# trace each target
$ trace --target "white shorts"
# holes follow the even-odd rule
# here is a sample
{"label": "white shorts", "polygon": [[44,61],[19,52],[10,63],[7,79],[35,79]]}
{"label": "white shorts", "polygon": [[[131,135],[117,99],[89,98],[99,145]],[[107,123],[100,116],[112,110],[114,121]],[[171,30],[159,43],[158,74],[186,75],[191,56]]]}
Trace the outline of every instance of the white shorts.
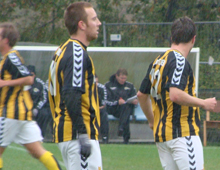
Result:
{"label": "white shorts", "polygon": [[187,170],[191,169],[202,170],[204,167],[203,149],[201,141],[199,136],[190,136],[186,137],[180,137],[169,141],[163,142],[158,142],[156,143],[158,150],[161,163],[164,170]]}
{"label": "white shorts", "polygon": [[72,140],[70,141],[58,143],[58,146],[61,152],[63,159],[65,165],[67,170],[90,170],[102,170],[102,161],[100,148],[99,143],[97,140],[90,140],[91,144],[91,155],[86,159],[81,158],[81,157],[79,153],[80,150],[78,149],[80,148],[78,140]]}
{"label": "white shorts", "polygon": [[42,134],[41,136],[41,131],[39,127],[35,121],[27,121],[12,119],[1,117],[0,118],[0,145],[1,147],[5,147],[14,142],[18,144],[25,144],[32,143],[38,141],[42,141],[43,139]]}

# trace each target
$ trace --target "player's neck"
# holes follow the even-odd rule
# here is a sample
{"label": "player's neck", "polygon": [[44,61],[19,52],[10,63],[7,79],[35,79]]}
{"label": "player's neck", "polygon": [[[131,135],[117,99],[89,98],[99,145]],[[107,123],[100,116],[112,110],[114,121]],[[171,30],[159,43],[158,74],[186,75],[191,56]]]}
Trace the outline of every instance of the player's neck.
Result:
{"label": "player's neck", "polygon": [[84,45],[88,47],[88,46],[90,43],[87,39],[85,34],[75,34],[70,36],[72,37],[70,38],[78,40],[84,44]]}
{"label": "player's neck", "polygon": [[176,45],[178,44],[172,44],[171,47],[172,50],[176,50],[180,52],[186,59],[188,55],[192,48],[192,47],[188,45],[190,44],[185,44],[181,43],[180,44]]}

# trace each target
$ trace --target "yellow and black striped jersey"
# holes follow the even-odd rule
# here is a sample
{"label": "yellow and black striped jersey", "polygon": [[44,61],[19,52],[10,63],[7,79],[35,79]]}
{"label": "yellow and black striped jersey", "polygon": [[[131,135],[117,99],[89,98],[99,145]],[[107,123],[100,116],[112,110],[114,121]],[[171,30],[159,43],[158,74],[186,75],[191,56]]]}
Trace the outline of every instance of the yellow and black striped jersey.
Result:
{"label": "yellow and black striped jersey", "polygon": [[[30,94],[28,90],[25,90],[27,86],[6,86],[1,88],[0,89],[0,117],[4,117],[13,119],[24,120],[32,120],[32,111],[33,103]],[[2,80],[11,80],[20,78],[28,76],[32,75],[31,74],[27,68],[23,63],[23,59],[16,50],[11,50],[10,52],[3,56],[3,57],[0,63],[0,76]]]}
{"label": "yellow and black striped jersey", "polygon": [[160,55],[151,63],[149,67],[146,75],[142,83],[140,88],[140,92],[151,95],[151,100],[153,109],[154,117],[154,126],[153,130],[155,139],[155,142],[162,142],[171,140],[175,138],[180,137],[195,135],[199,135],[200,119],[199,108],[195,107],[182,106],[175,103],[170,100],[169,95],[169,88],[174,87],[178,88],[184,91],[190,95],[196,97],[195,86],[195,80],[192,69],[189,63],[178,51],[174,50],[169,50],[164,53]]}
{"label": "yellow and black striped jersey", "polygon": [[49,70],[48,93],[51,111],[54,119],[54,141],[55,143],[76,139],[77,135],[77,130],[73,128],[72,120],[67,110],[67,107],[64,102],[64,97],[62,91],[66,89],[71,89],[76,90],[81,92],[81,110],[83,119],[89,138],[98,140],[98,132],[100,124],[100,118],[97,87],[95,81],[95,69],[91,57],[87,54],[86,47],[81,42],[72,39],[68,39],[65,43],[60,46],[55,53]]}

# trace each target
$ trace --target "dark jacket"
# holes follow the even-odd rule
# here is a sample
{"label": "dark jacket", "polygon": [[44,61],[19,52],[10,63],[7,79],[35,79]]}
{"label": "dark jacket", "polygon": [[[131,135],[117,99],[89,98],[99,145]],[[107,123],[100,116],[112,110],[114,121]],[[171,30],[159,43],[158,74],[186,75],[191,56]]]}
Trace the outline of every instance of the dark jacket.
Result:
{"label": "dark jacket", "polygon": [[100,107],[105,105],[105,103],[107,99],[107,93],[106,89],[104,85],[100,83],[98,83],[97,88],[98,86],[98,91],[99,101],[99,105]]}
{"label": "dark jacket", "polygon": [[111,76],[109,80],[105,85],[107,92],[107,98],[106,105],[109,106],[113,106],[118,105],[118,100],[121,98],[125,100],[126,101],[133,98],[137,98],[136,94],[136,90],[132,83],[131,83],[127,81],[122,85],[118,83],[118,81],[116,79],[115,74]]}
{"label": "dark jacket", "polygon": [[47,94],[45,85],[43,81],[39,78],[35,78],[34,81],[34,83],[29,90],[29,91],[31,95],[31,97],[33,101],[33,109],[35,109],[39,110],[43,107],[47,100]]}

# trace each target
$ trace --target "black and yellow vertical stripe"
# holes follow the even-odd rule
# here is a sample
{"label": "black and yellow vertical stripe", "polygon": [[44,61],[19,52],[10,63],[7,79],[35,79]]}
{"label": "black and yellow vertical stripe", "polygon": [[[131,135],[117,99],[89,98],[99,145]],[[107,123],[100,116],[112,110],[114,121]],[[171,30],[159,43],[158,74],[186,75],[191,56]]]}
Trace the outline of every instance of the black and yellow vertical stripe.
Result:
{"label": "black and yellow vertical stripe", "polygon": [[172,102],[169,97],[169,88],[174,87],[178,88],[184,91],[190,95],[196,97],[195,90],[195,80],[192,69],[189,63],[178,51],[173,50],[169,50],[157,57],[151,65],[146,76],[141,85],[140,91],[144,93],[150,93],[153,108],[154,116],[154,136],[156,142],[161,142],[171,140],[175,138],[180,137],[195,135],[199,135],[200,118],[199,113],[199,108],[194,107],[182,106]]}
{"label": "black and yellow vertical stripe", "polygon": [[[81,101],[81,107],[83,120],[88,134],[91,139],[98,139],[98,129],[100,125],[99,105],[98,100],[97,89],[95,81],[95,69],[91,57],[88,56],[85,46],[76,40],[70,39],[61,45],[55,53],[54,57],[51,64],[49,74],[49,81],[48,85],[49,91],[49,97],[50,105],[53,117],[55,122],[54,125],[54,140],[56,143],[76,139],[77,134],[76,129],[73,129],[73,125],[70,117],[68,113],[62,96],[62,92],[63,88],[72,88],[78,90],[82,92]],[[69,73],[68,74],[64,73],[64,70]],[[67,62],[69,67],[67,67]]]}
{"label": "black and yellow vertical stripe", "polygon": [[[30,94],[28,90],[27,89],[26,91],[24,86],[5,86],[0,89],[0,117],[4,117],[13,119],[24,120],[32,120],[32,111],[33,103]],[[16,50],[13,50],[6,54],[3,58],[0,63],[0,69],[1,79],[6,80],[12,80],[31,75],[29,71],[27,70],[26,66],[23,65],[23,60],[22,58]]]}

